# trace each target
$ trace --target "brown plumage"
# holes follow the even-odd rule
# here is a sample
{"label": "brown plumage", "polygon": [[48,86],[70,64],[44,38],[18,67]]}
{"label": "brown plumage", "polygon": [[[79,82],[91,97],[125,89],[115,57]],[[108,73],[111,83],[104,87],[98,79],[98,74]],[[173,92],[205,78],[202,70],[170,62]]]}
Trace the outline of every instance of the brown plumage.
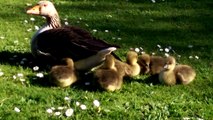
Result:
{"label": "brown plumage", "polygon": [[120,89],[122,85],[123,81],[124,72],[122,72],[116,67],[115,63],[115,59],[112,55],[108,55],[107,54],[106,59],[101,67],[96,70],[95,69],[94,76],[94,77],[98,79],[99,80],[97,80],[101,87],[106,90],[109,91],[114,91]]}
{"label": "brown plumage", "polygon": [[196,72],[195,71],[191,66],[187,65],[183,65],[179,64],[181,65],[177,65],[174,70],[176,77],[178,83],[186,85],[190,83],[194,80],[196,76]]}
{"label": "brown plumage", "polygon": [[162,70],[165,63],[165,59],[163,57],[157,56],[151,56],[148,54],[141,54],[143,55],[139,56],[138,62],[141,67],[141,72],[142,74],[146,74],[148,73],[152,75],[154,75],[159,74],[161,70]]}
{"label": "brown plumage", "polygon": [[[43,60],[45,59],[49,61],[51,60],[53,61],[57,61],[62,59],[68,57],[72,58],[75,62],[80,60],[83,63],[77,62],[79,63],[74,65],[76,65],[76,69],[89,69],[95,65],[95,66],[103,61],[106,55],[117,49],[118,47],[119,46],[110,44],[104,41],[94,37],[87,31],[78,27],[70,26],[61,26],[60,19],[58,14],[53,4],[49,1],[40,1],[38,4],[31,8],[27,10],[27,13],[30,14],[43,16],[47,19],[47,24],[45,25],[39,30],[37,32],[32,39],[31,44],[31,49],[32,53],[35,57]],[[98,52],[105,50],[110,50],[108,49],[112,50],[104,56],[101,56],[104,58],[98,59],[96,58],[100,58]],[[87,59],[91,57],[93,57],[93,59],[89,61]],[[88,66],[84,65],[85,62],[87,62]],[[113,52],[112,54],[117,58],[118,58]]]}
{"label": "brown plumage", "polygon": [[56,85],[56,86],[63,87],[67,87],[71,85],[72,84],[77,81],[77,73],[74,67],[74,63],[72,59],[68,58],[65,58],[64,60],[66,63],[66,65],[57,65],[52,67],[50,72],[49,74],[49,78],[50,82]]}
{"label": "brown plumage", "polygon": [[126,62],[129,67],[130,71],[129,77],[130,76],[135,76],[140,74],[141,68],[139,64],[138,63],[138,54],[136,52],[132,51],[128,51],[126,58]]}

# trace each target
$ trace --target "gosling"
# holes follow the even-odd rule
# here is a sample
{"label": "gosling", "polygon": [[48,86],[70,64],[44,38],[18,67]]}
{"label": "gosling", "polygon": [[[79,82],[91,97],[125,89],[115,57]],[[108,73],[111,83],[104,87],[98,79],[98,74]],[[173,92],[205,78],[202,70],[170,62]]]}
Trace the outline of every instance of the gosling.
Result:
{"label": "gosling", "polygon": [[52,67],[50,72],[49,74],[49,78],[50,82],[57,86],[62,87],[62,88],[67,87],[71,85],[77,81],[77,73],[74,67],[74,63],[72,59],[70,58],[65,58],[64,60],[66,63],[66,65],[57,65]]}
{"label": "gosling", "polygon": [[127,74],[132,77],[132,76],[136,76],[140,74],[141,68],[139,64],[138,63],[138,54],[137,53],[133,51],[129,51],[127,54],[126,58],[126,62],[129,67],[128,69],[130,69],[130,74]]}
{"label": "gosling", "polygon": [[159,74],[159,81],[164,84],[166,85],[170,85],[171,86],[176,84],[176,78],[174,70],[176,65],[176,61],[175,58],[170,56],[171,57],[166,58],[166,62],[164,67],[163,69]]}
{"label": "gosling", "polygon": [[[102,66],[98,68],[98,69],[94,71],[94,77],[98,79],[99,80],[97,80],[101,87],[102,88],[105,90],[109,91],[113,91],[121,89],[123,82],[123,80],[124,72],[121,72],[116,68],[115,63],[116,60],[115,59],[112,55],[107,55],[105,60]],[[117,64],[118,66],[118,62],[116,62]]]}

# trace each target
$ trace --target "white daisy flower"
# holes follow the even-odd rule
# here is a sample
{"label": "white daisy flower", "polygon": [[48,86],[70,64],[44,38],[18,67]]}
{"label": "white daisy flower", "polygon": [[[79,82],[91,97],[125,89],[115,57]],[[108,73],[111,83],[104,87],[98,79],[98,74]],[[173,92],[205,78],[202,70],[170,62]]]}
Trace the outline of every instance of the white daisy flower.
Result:
{"label": "white daisy flower", "polygon": [[110,32],[108,31],[110,30],[105,30],[106,33]]}
{"label": "white daisy flower", "polygon": [[44,74],[42,73],[37,73],[36,76],[40,78],[43,78],[44,76]]}
{"label": "white daisy flower", "polygon": [[71,100],[70,97],[65,97],[64,100],[69,101]]}
{"label": "white daisy flower", "polygon": [[26,3],[26,6],[32,6],[32,4],[30,3]]}
{"label": "white daisy flower", "polygon": [[79,106],[80,104],[81,103],[77,101],[76,104],[76,106]]}
{"label": "white daisy flower", "polygon": [[49,108],[49,109],[46,110],[46,112],[50,114],[53,113],[53,110]]}
{"label": "white daisy flower", "polygon": [[0,39],[5,39],[5,37],[1,36]]}
{"label": "white daisy flower", "polygon": [[160,48],[161,48],[161,45],[158,44],[157,47]]}
{"label": "white daisy flower", "polygon": [[152,3],[156,3],[156,1],[155,0],[151,0]]}
{"label": "white daisy flower", "polygon": [[82,104],[81,106],[80,104],[80,107],[82,110],[86,110],[87,109],[86,105]]}
{"label": "white daisy flower", "polygon": [[16,79],[17,78],[16,75],[13,75],[13,79]]}
{"label": "white daisy flower", "polygon": [[39,69],[39,67],[38,66],[34,66],[33,69],[34,71],[38,71]]}
{"label": "white daisy flower", "polygon": [[164,50],[162,48],[158,50],[162,52]]}
{"label": "white daisy flower", "polygon": [[21,110],[17,107],[15,107],[14,110],[16,112],[20,112]]}
{"label": "white daisy flower", "polygon": [[181,56],[182,55],[178,55],[179,59]]}
{"label": "white daisy flower", "polygon": [[1,70],[0,72],[0,76],[3,76],[4,74]]}
{"label": "white daisy flower", "polygon": [[199,59],[199,57],[197,56],[194,57],[197,59]]}
{"label": "white daisy flower", "polygon": [[152,52],[152,55],[155,55],[157,53]]}
{"label": "white daisy flower", "polygon": [[67,21],[63,23],[66,25],[70,25],[69,24]]}
{"label": "white daisy flower", "polygon": [[81,16],[79,19],[80,20],[82,20]]}
{"label": "white daisy flower", "polygon": [[33,30],[30,28],[26,30],[29,32]]}
{"label": "white daisy flower", "polygon": [[113,40],[117,39],[115,38],[117,37],[112,37]]}
{"label": "white daisy flower", "polygon": [[20,77],[20,81],[23,82],[26,80],[22,78],[21,79]]}
{"label": "white daisy flower", "polygon": [[30,19],[31,21],[35,21],[35,18],[31,17]]}
{"label": "white daisy flower", "polygon": [[189,56],[189,59],[192,59],[193,57],[194,56]]}
{"label": "white daisy flower", "polygon": [[193,45],[188,45],[188,48],[193,48]]}
{"label": "white daisy flower", "polygon": [[61,112],[56,112],[53,114],[57,116],[61,115]]}
{"label": "white daisy flower", "polygon": [[56,109],[61,110],[65,109],[63,108],[65,107],[61,107],[61,106]]}
{"label": "white daisy flower", "polygon": [[163,54],[167,57],[171,56],[167,53]]}
{"label": "white daisy flower", "polygon": [[74,112],[75,111],[71,108],[70,108],[66,110],[65,115],[68,117],[72,116]]}
{"label": "white daisy flower", "polygon": [[138,52],[136,53],[140,52],[140,49],[139,48],[135,48],[135,52]]}
{"label": "white daisy flower", "polygon": [[20,41],[16,40],[15,39],[14,44],[18,44],[18,42]]}
{"label": "white daisy flower", "polygon": [[93,103],[95,107],[99,107],[100,106],[100,102],[98,100],[94,100]]}
{"label": "white daisy flower", "polygon": [[117,40],[121,40],[123,38],[118,37]]}
{"label": "white daisy flower", "polygon": [[39,27],[35,25],[35,27],[34,25],[35,30],[39,30]]}
{"label": "white daisy flower", "polygon": [[51,107],[52,110],[55,110],[55,107]]}
{"label": "white daisy flower", "polygon": [[28,23],[28,21],[26,20],[24,20],[24,23]]}
{"label": "white daisy flower", "polygon": [[93,32],[97,32],[97,30],[95,29],[92,30]]}
{"label": "white daisy flower", "polygon": [[168,53],[169,51],[169,49],[168,48],[163,49],[166,50],[164,51]]}
{"label": "white daisy flower", "polygon": [[188,117],[184,117],[183,120],[190,120],[190,118]]}
{"label": "white daisy flower", "polygon": [[25,76],[21,73],[18,73],[17,75],[18,77],[22,77]]}

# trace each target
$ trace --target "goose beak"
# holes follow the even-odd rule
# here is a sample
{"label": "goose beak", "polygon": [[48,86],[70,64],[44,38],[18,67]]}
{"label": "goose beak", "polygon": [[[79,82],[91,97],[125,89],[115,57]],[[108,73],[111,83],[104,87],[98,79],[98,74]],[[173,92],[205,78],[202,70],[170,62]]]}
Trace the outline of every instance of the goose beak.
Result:
{"label": "goose beak", "polygon": [[39,15],[40,13],[40,6],[38,5],[35,6],[30,8],[25,12],[28,14]]}

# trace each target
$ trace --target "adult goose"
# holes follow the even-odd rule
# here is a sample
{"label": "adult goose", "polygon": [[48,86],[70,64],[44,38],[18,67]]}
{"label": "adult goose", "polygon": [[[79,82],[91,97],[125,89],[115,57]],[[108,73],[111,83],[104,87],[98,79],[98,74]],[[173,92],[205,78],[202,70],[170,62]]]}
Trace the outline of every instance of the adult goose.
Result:
{"label": "adult goose", "polygon": [[62,26],[60,20],[58,13],[53,4],[49,1],[39,1],[38,4],[32,7],[27,10],[27,14],[37,15],[46,17],[45,18],[47,23],[36,32],[31,41],[31,50],[34,57],[37,58],[44,60],[53,61],[59,61],[63,58],[67,58],[68,57],[72,58],[75,63],[75,68],[78,70],[86,70],[91,68],[99,64],[105,59],[106,55],[111,54],[111,53],[118,58],[112,51],[117,50],[115,49],[119,47],[116,45],[111,45],[104,41],[94,37],[87,31],[77,27],[71,26]]}

